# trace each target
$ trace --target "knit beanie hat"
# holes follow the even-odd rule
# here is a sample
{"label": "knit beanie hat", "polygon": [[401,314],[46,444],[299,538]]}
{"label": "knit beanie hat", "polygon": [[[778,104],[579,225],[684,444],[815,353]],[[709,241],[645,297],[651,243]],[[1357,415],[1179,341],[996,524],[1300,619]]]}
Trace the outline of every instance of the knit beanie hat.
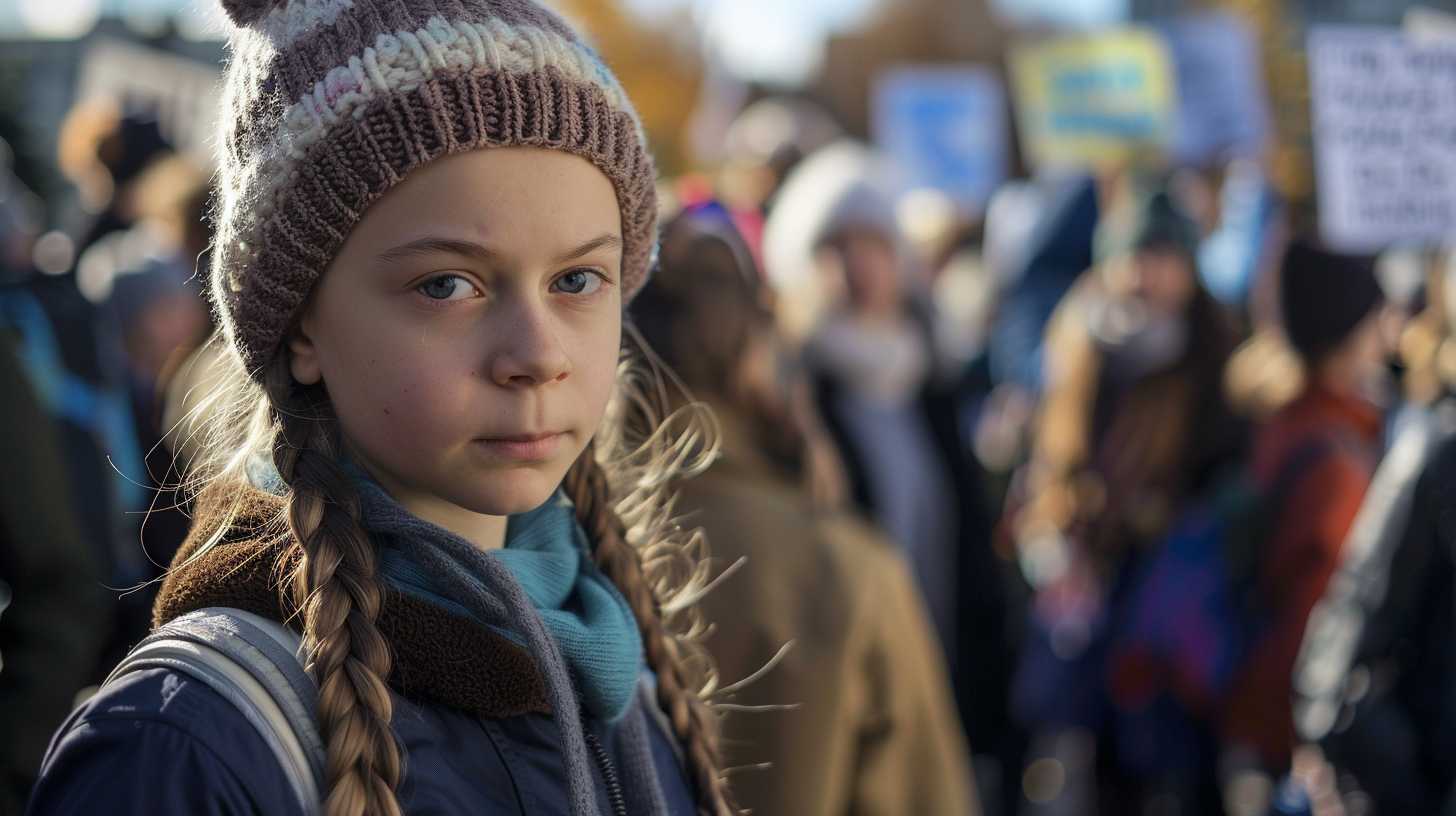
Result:
{"label": "knit beanie hat", "polygon": [[619,83],[594,51],[559,17],[530,0],[221,0],[234,23],[223,94],[212,292],[221,325],[255,379],[276,353],[312,289],[366,209],[414,169],[441,156],[487,147],[526,146],[563,150],[590,161],[612,181],[620,208],[623,233],[623,292],[628,299],[646,280],[655,242],[655,173],[639,120]]}
{"label": "knit beanie hat", "polygon": [[1129,193],[1130,199],[1107,214],[1099,225],[1094,238],[1094,255],[1100,261],[1122,253],[1153,249],[1166,249],[1175,251],[1191,259],[1196,257],[1199,240],[1199,229],[1164,186],[1136,189]]}
{"label": "knit beanie hat", "polygon": [[1370,258],[1332,253],[1303,242],[1294,242],[1287,251],[1281,269],[1281,305],[1286,335],[1294,349],[1305,361],[1317,361],[1338,346],[1385,299]]}

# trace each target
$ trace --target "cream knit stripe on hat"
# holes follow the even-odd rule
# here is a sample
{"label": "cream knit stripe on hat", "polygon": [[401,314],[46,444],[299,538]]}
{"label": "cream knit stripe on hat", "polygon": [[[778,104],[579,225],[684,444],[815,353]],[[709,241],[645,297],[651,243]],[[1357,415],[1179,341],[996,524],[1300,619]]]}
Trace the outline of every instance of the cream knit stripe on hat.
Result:
{"label": "cream knit stripe on hat", "polygon": [[273,142],[278,146],[275,154],[264,161],[259,203],[265,212],[271,208],[273,193],[286,182],[294,162],[302,160],[311,146],[326,137],[330,129],[381,94],[410,91],[440,71],[527,73],[553,67],[570,81],[601,84],[613,109],[632,113],[624,92],[593,54],[553,32],[529,26],[512,26],[494,19],[486,23],[450,22],[437,17],[417,31],[381,34],[361,56],[351,57],[347,64],[334,67],[307,94],[285,110]]}
{"label": "cream knit stripe on hat", "polygon": [[353,0],[353,5],[340,10],[329,23],[298,31],[296,38],[270,41],[272,48],[263,74],[276,81],[285,99],[293,100],[309,92],[312,84],[326,75],[329,70],[359,54],[380,35],[422,29],[433,18],[481,23],[496,21],[507,25],[548,30],[569,41],[581,42],[575,32],[555,15],[534,3],[517,0]]}
{"label": "cream knit stripe on hat", "polygon": [[270,12],[255,26],[272,42],[279,47],[291,45],[318,27],[333,24],[340,14],[354,7],[354,0],[295,0]]}

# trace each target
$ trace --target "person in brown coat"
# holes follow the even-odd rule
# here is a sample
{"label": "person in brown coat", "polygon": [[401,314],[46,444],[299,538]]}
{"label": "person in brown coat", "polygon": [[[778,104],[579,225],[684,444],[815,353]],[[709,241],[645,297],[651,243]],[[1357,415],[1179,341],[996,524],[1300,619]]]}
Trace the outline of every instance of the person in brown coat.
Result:
{"label": "person in brown coat", "polygon": [[747,251],[728,223],[709,208],[681,216],[665,230],[661,266],[631,309],[636,326],[693,395],[711,407],[720,427],[720,459],[702,475],[682,482],[676,510],[705,532],[715,562],[743,565],[703,599],[703,615],[715,630],[707,641],[724,684],[749,678],[734,699],[746,709],[724,721],[726,765],[747,767],[732,780],[741,805],[758,814],[965,814],[978,812],[967,745],[955,710],[944,663],[908,568],[896,549],[880,533],[847,514],[818,510],[800,476],[807,462],[823,462],[821,444],[800,402],[784,397],[766,294]]}
{"label": "person in brown coat", "polygon": [[[1247,430],[1223,396],[1223,371],[1236,340],[1232,327],[1197,275],[1198,230],[1160,174],[1135,172],[1110,189],[1095,240],[1096,264],[1077,279],[1046,328],[1045,382],[1030,460],[1016,476],[1002,529],[1014,547],[1033,594],[1012,694],[1012,711],[1031,734],[1025,789],[1031,814],[1135,812],[1171,800],[1192,814],[1217,805],[1216,785],[1200,756],[1180,761],[1177,771],[1150,777],[1129,760],[1128,740],[1120,740],[1114,723],[1134,708],[1109,685],[1108,660],[1135,576],[1185,512],[1241,460]],[[1061,768],[1055,778],[1040,769]]]}

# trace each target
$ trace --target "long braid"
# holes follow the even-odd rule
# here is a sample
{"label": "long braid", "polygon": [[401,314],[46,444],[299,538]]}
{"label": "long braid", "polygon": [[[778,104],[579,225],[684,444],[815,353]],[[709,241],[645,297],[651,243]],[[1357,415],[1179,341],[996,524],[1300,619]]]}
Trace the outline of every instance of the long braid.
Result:
{"label": "long braid", "polygon": [[325,812],[329,816],[398,816],[402,811],[394,794],[402,775],[402,755],[391,728],[392,705],[386,681],[393,657],[377,624],[384,594],[377,576],[377,553],[360,524],[357,494],[338,460],[339,447],[336,423],[326,415],[326,400],[311,401],[301,395],[285,369],[270,379],[269,390],[279,430],[274,445],[274,465],[290,489],[286,508],[288,527],[303,554],[292,577],[292,600],[303,621],[303,640],[309,657],[307,668],[319,686],[319,722],[327,750]]}
{"label": "long braid", "polygon": [[690,686],[671,634],[666,629],[655,593],[643,573],[640,553],[627,539],[625,525],[614,510],[608,476],[595,457],[593,444],[588,446],[566,476],[565,488],[576,507],[577,517],[595,545],[595,559],[599,567],[624,595],[637,619],[649,665],[657,675],[658,702],[669,719],[686,754],[697,793],[699,813],[705,816],[731,816],[736,813],[722,775],[716,725],[710,710]]}

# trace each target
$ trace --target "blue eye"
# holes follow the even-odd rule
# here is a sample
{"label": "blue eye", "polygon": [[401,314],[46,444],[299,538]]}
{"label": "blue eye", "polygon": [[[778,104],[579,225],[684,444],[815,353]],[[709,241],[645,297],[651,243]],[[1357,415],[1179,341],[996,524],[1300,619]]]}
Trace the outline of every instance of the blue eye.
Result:
{"label": "blue eye", "polygon": [[466,279],[457,275],[442,275],[424,282],[416,287],[417,291],[429,298],[441,301],[459,300],[478,294],[478,290]]}
{"label": "blue eye", "polygon": [[574,295],[593,294],[603,286],[603,280],[601,276],[587,269],[573,269],[558,277],[553,285],[560,291]]}

